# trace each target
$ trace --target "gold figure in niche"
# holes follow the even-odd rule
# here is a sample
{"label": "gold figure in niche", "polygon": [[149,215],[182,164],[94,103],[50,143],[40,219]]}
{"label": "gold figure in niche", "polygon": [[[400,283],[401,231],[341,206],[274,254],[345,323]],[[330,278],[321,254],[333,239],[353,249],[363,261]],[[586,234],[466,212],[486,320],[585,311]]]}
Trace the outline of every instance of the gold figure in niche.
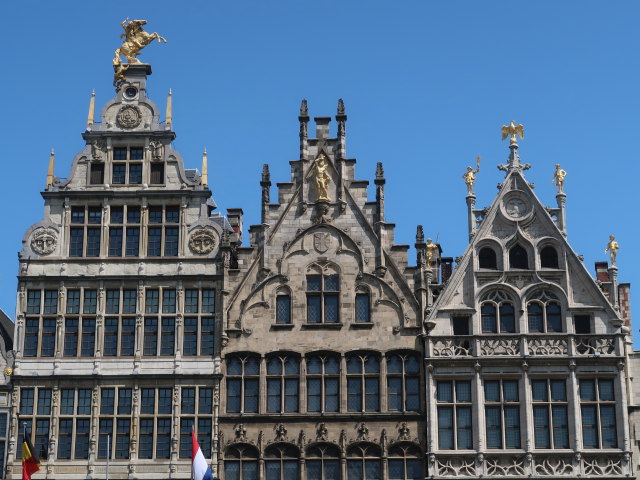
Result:
{"label": "gold figure in niche", "polygon": [[465,183],[467,187],[467,195],[474,195],[473,189],[473,185],[476,179],[476,175],[480,169],[480,162],[481,158],[479,155],[476,160],[477,160],[477,167],[474,171],[471,166],[467,166],[467,172],[461,178],[465,179]]}
{"label": "gold figure in niche", "polygon": [[426,264],[427,268],[431,268],[432,261],[436,251],[438,249],[438,245],[432,243],[432,239],[428,237],[426,246],[425,247],[426,250],[425,255]]}
{"label": "gold figure in niche", "polygon": [[502,140],[503,140],[510,136],[510,145],[514,145],[517,144],[516,134],[520,136],[521,139],[524,139],[524,128],[522,124],[515,125],[515,121],[513,119],[508,126],[502,126]]}
{"label": "gold figure in niche", "polygon": [[326,158],[324,154],[320,153],[315,162],[315,173],[314,182],[318,200],[327,201],[329,200],[328,193],[328,188],[330,177],[327,171],[328,167],[328,163]]}
{"label": "gold figure in niche", "polygon": [[620,247],[618,243],[615,239],[614,235],[610,235],[609,240],[610,238],[609,244],[608,242],[607,247],[604,251],[605,253],[608,251],[610,255],[610,262],[611,266],[615,266],[616,262],[617,252]]}
{"label": "gold figure in niche", "polygon": [[567,172],[560,167],[560,164],[555,164],[556,169],[553,176],[552,181],[557,187],[558,193],[562,193],[564,188],[564,181]]}

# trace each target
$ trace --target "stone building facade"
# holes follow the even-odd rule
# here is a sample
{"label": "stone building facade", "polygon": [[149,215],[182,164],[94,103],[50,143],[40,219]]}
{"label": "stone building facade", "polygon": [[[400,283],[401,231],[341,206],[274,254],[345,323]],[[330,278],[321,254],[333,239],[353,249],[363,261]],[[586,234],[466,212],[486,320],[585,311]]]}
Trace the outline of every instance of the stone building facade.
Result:
{"label": "stone building facade", "polygon": [[22,433],[29,432],[48,478],[103,478],[109,456],[110,478],[189,478],[191,467],[191,428],[195,429],[206,457],[214,457],[219,389],[219,340],[215,333],[220,330],[220,263],[237,237],[224,217],[212,212],[215,208],[207,182],[205,157],[202,172],[186,169],[180,154],[171,147],[175,137],[169,100],[165,122],[161,122],[159,108],[147,95],[146,81],[152,70],[148,64],[130,65],[115,97],[102,108],[99,123],[93,120],[94,97],[90,106],[83,149],[75,156],[68,179],[53,177],[53,152],[44,193],[44,217],[27,230],[20,253],[16,316],[16,350],[8,470],[12,478],[20,478]]}
{"label": "stone building facade", "polygon": [[616,267],[598,263],[594,280],[566,240],[565,194],[560,187],[555,208],[544,207],[525,178],[514,136],[499,193],[489,208],[477,209],[471,183],[467,200],[470,245],[455,263],[417,227],[415,266],[409,263],[409,245],[398,244],[385,214],[385,174],[381,162],[371,172],[373,187],[356,175],[356,160],[346,155],[346,108],[340,99],[335,118],[337,137],[329,136],[332,117],[314,117],[315,136],[308,135],[311,121],[305,100],[300,109],[299,157],[292,161],[289,181],[276,183],[277,198],[272,201],[270,167],[264,164],[261,177],[261,223],[250,227],[247,245],[242,246],[243,212],[239,207],[218,215],[209,187],[205,154],[201,171],[187,169],[172,145],[174,137],[170,96],[163,123],[157,105],[146,96],[150,65],[132,64],[122,72],[125,80],[94,122],[92,97],[83,149],[74,158],[68,180],[54,177],[52,156],[45,189],[43,218],[26,232],[20,254],[14,347],[0,348],[13,372],[5,371],[5,384],[12,381],[13,393],[4,406],[0,387],[0,436],[3,408],[10,409],[6,478],[20,477],[20,447],[25,430],[31,435],[47,479],[103,478],[126,479],[190,478],[191,433],[193,429],[216,477],[226,480],[410,480],[445,477],[572,478],[586,477],[629,478],[638,464],[635,422],[640,422],[632,376],[640,360],[630,354],[629,284],[618,284]]}

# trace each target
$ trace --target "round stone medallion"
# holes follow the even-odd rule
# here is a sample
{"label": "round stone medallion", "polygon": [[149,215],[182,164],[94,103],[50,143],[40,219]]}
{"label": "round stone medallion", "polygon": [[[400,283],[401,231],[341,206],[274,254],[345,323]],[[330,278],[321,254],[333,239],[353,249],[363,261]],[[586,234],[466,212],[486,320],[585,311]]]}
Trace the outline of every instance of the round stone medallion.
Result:
{"label": "round stone medallion", "polygon": [[55,250],[57,243],[57,235],[56,231],[50,228],[39,228],[34,231],[31,237],[30,245],[32,250],[39,255],[49,255]]}
{"label": "round stone medallion", "polygon": [[205,255],[211,253],[217,245],[217,237],[213,230],[201,228],[192,233],[189,239],[189,246],[192,252],[199,255]]}
{"label": "round stone medallion", "polygon": [[117,121],[118,125],[124,128],[130,129],[139,126],[142,120],[142,115],[140,110],[137,106],[133,105],[124,105],[120,110],[117,115]]}

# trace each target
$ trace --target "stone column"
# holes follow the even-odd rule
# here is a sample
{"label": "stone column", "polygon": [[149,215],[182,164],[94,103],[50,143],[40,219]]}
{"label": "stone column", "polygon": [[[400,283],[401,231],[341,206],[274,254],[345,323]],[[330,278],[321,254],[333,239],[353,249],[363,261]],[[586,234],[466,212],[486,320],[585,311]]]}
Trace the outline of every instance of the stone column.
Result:
{"label": "stone column", "polygon": [[468,209],[468,227],[469,241],[471,241],[476,231],[476,221],[475,217],[474,210],[476,199],[475,195],[471,194],[466,197],[466,201]]}
{"label": "stone column", "polygon": [[567,233],[566,228],[566,213],[565,209],[566,203],[566,196],[563,192],[559,192],[556,196],[557,203],[558,207],[557,221],[557,225],[561,232],[566,237]]}

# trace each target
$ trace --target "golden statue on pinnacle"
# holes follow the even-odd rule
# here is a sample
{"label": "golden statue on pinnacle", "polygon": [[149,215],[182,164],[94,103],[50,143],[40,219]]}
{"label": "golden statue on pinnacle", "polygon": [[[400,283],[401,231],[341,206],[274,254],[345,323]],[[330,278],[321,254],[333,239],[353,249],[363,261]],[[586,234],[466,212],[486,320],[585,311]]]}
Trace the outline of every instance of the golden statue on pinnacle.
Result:
{"label": "golden statue on pinnacle", "polygon": [[[156,32],[150,34],[144,31],[142,27],[148,22],[145,20],[130,20],[127,18],[120,24],[126,33],[120,34],[120,38],[124,38],[122,45],[115,50],[115,55],[113,61],[115,71],[114,80],[114,86],[118,87],[124,82],[124,72],[131,63],[142,63],[136,57],[139,55],[141,50],[155,39],[159,42],[167,42],[165,38],[161,36]],[[121,59],[120,55],[124,55],[128,63],[124,64]]]}
{"label": "golden statue on pinnacle", "polygon": [[517,145],[516,135],[519,135],[521,139],[524,139],[524,128],[522,124],[515,125],[515,121],[513,119],[508,126],[502,126],[502,140],[503,140],[510,136],[510,145]]}
{"label": "golden statue on pinnacle", "polygon": [[463,179],[465,179],[465,183],[467,187],[467,196],[474,195],[473,189],[473,185],[476,179],[476,175],[480,169],[480,162],[481,158],[478,154],[477,160],[476,158],[477,164],[477,168],[474,170],[471,166],[467,166],[467,171],[462,176]]}

